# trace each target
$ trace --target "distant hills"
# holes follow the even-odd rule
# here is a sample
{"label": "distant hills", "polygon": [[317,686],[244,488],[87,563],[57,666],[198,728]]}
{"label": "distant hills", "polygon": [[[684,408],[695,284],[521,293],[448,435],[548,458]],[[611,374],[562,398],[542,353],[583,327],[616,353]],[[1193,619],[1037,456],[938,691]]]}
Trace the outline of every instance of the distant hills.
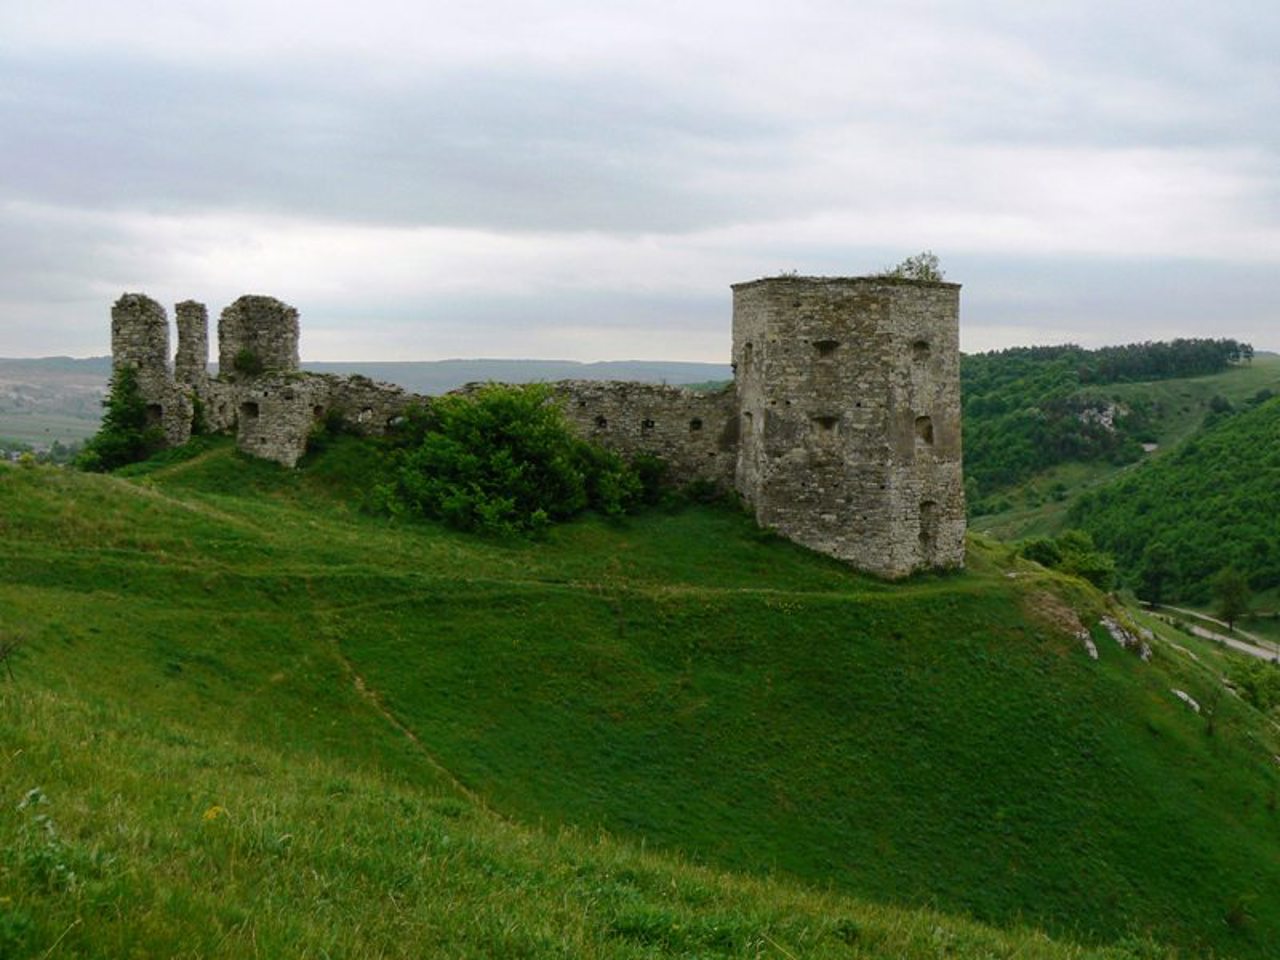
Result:
{"label": "distant hills", "polygon": [[375,362],[355,363],[303,362],[303,368],[309,371],[345,375],[359,374],[374,380],[396,384],[416,393],[436,395],[472,382],[495,381],[509,383],[520,383],[574,379],[593,380],[615,380],[684,385],[731,380],[733,375],[730,364],[659,361],[604,361],[587,363],[562,360],[511,359],[451,359],[439,361]]}

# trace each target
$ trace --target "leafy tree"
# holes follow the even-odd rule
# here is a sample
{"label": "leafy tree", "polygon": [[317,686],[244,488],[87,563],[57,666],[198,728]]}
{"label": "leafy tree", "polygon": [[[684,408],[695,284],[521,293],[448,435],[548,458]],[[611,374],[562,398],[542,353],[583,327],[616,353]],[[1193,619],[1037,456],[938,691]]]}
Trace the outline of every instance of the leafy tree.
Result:
{"label": "leafy tree", "polygon": [[1215,603],[1215,611],[1218,617],[1227,623],[1228,629],[1232,629],[1239,618],[1248,612],[1250,596],[1250,590],[1247,579],[1236,567],[1226,567],[1214,577],[1211,585]]}
{"label": "leafy tree", "polygon": [[1153,604],[1160,604],[1164,599],[1167,585],[1174,577],[1175,556],[1174,551],[1161,541],[1153,541],[1144,549],[1137,576],[1136,589],[1142,598]]}
{"label": "leafy tree", "polygon": [[619,457],[574,437],[545,385],[510,386],[491,384],[471,394],[449,395],[433,400],[429,408],[409,418],[409,440],[397,459],[390,496],[392,503],[459,528],[507,534],[535,532],[591,506],[608,514],[619,514],[642,495],[641,482]]}
{"label": "leafy tree", "polygon": [[86,444],[76,464],[82,469],[97,472],[106,472],[131,463],[144,460],[164,447],[165,438],[160,426],[149,422],[147,404],[140,390],[136,369],[131,366],[121,366],[113,376],[108,397],[102,402],[105,411],[99,431]]}

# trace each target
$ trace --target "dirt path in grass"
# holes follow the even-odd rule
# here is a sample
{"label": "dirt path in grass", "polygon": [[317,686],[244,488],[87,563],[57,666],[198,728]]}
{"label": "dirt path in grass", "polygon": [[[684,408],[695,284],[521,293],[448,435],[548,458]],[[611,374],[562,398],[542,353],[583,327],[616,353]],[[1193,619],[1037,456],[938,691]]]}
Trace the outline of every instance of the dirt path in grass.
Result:
{"label": "dirt path in grass", "polygon": [[[1234,631],[1249,639],[1243,640],[1200,626],[1195,623],[1185,623],[1184,626],[1195,636],[1224,644],[1234,650],[1265,660],[1280,660],[1280,655],[1274,647],[1267,647],[1259,637],[1237,628]],[[1188,609],[1162,605],[1163,608],[1230,629],[1226,623],[1213,617],[1207,616]]]}

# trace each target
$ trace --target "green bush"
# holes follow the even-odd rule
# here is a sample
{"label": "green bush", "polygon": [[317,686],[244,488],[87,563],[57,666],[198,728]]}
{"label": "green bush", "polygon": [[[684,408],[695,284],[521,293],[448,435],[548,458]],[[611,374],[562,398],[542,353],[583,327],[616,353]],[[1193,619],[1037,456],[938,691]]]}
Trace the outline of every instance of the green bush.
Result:
{"label": "green bush", "polygon": [[1101,590],[1108,591],[1115,587],[1116,577],[1115,561],[1110,555],[1097,549],[1091,537],[1085,532],[1078,530],[1067,530],[1059,539],[1039,538],[1030,540],[1021,545],[1019,552],[1022,556],[1046,567],[1084,578]]}
{"label": "green bush", "polygon": [[619,515],[643,496],[641,479],[617,456],[574,437],[547,387],[540,385],[514,386],[490,384],[472,393],[438,398],[427,408],[406,418],[407,444],[395,460],[388,505],[442,520],[456,528],[505,534],[535,532],[590,507],[609,515]]}
{"label": "green bush", "polygon": [[247,377],[258,376],[264,372],[265,366],[260,356],[250,348],[244,347],[237,352],[233,359],[232,366],[235,372]]}
{"label": "green bush", "polygon": [[139,387],[136,369],[130,366],[122,366],[113,376],[108,397],[103,402],[105,412],[98,433],[89,440],[76,462],[81,469],[97,472],[106,472],[128,464],[143,460],[165,447],[165,437],[159,425],[150,424],[146,402]]}

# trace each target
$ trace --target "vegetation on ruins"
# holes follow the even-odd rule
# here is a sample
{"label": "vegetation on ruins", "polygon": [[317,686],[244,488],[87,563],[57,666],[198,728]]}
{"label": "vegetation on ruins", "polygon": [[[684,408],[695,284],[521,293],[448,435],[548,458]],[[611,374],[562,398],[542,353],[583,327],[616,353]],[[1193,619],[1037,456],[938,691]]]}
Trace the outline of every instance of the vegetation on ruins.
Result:
{"label": "vegetation on ruins", "polygon": [[925,250],[918,254],[909,256],[895,266],[881,271],[877,276],[899,279],[934,282],[941,282],[945,280],[945,274],[941,267],[939,257],[931,251]]}
{"label": "vegetation on ruins", "polygon": [[[1162,644],[1145,664],[1094,628],[1106,602],[1085,584],[1025,563],[991,542],[973,541],[966,574],[889,585],[778,539],[758,536],[747,516],[723,507],[646,511],[620,525],[592,516],[551,528],[540,543],[470,537],[433,522],[399,524],[352,509],[369,478],[366,443],[340,435],[296,471],[237,455],[229,438],[213,437],[126,470],[123,481],[49,469],[0,468],[0,637],[21,632],[14,677],[0,686],[0,956],[275,955],[694,957],[778,956],[895,958],[1021,956],[1142,960],[1169,955],[1265,958],[1280,934],[1280,842],[1276,734],[1246,701],[1221,696],[1217,653],[1189,636]],[[1215,734],[1171,689],[1212,707]],[[1093,626],[1096,662],[1074,634]]]}
{"label": "vegetation on ruins", "polygon": [[573,434],[547,386],[537,384],[520,386],[489,384],[472,392],[442,396],[409,417],[401,428],[391,468],[391,481],[383,486],[386,506],[437,519],[459,529],[504,534],[536,532],[589,508],[616,517],[641,500],[644,490],[640,475],[617,455],[583,441]]}
{"label": "vegetation on ruins", "polygon": [[246,377],[254,377],[263,373],[265,369],[264,362],[257,352],[247,346],[239,349],[235,354],[232,361],[232,368],[236,373]]}
{"label": "vegetation on ruins", "polygon": [[103,401],[104,415],[98,432],[87,441],[76,463],[84,470],[103,472],[143,460],[160,450],[165,444],[165,437],[159,425],[151,422],[146,401],[139,387],[138,374],[134,367],[126,365],[118,368],[112,378],[108,397]]}

